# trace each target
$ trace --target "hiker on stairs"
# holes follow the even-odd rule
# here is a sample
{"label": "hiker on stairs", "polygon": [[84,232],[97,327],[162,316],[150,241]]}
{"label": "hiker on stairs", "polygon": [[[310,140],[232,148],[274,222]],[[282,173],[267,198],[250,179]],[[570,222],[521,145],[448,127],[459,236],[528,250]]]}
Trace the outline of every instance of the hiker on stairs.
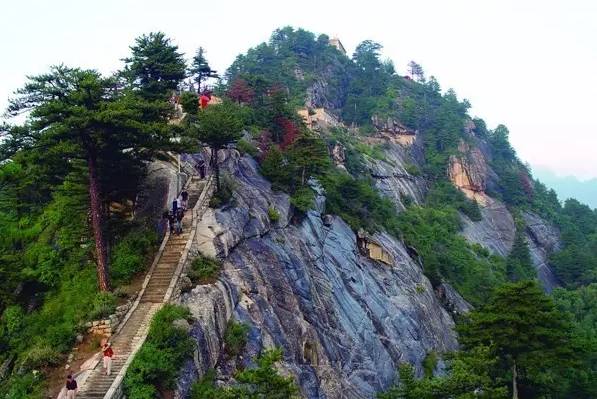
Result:
{"label": "hiker on stairs", "polygon": [[103,367],[105,371],[107,376],[109,376],[111,372],[112,356],[113,358],[114,353],[109,342],[105,341],[102,347],[103,355]]}

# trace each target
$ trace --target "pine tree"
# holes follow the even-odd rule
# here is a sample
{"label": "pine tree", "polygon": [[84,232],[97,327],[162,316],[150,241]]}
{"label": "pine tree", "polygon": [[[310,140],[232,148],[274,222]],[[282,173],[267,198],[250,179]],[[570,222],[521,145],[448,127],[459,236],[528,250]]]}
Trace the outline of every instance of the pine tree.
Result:
{"label": "pine tree", "polygon": [[197,91],[200,92],[201,90],[201,84],[205,79],[218,77],[216,70],[212,70],[204,54],[205,52],[203,48],[199,47],[196,54],[193,58],[191,66],[189,69],[189,74],[194,80],[197,84]]}
{"label": "pine tree", "polygon": [[220,181],[219,165],[217,157],[218,151],[228,145],[234,143],[240,139],[243,126],[242,121],[239,116],[239,111],[236,105],[230,102],[224,102],[224,103],[207,107],[199,113],[198,119],[198,123],[190,127],[189,134],[201,143],[204,143],[211,147],[212,155],[212,163],[216,173],[217,191],[221,190]]}
{"label": "pine tree", "polygon": [[467,350],[478,346],[488,346],[491,356],[496,356],[510,371],[512,399],[518,399],[520,378],[529,378],[533,371],[556,365],[563,367],[573,359],[569,333],[570,328],[563,314],[557,311],[551,299],[545,295],[534,281],[521,281],[521,282],[506,284],[496,290],[495,294],[487,305],[470,313],[470,321],[459,327],[462,344]]}
{"label": "pine tree", "polygon": [[420,82],[424,82],[425,80],[425,75],[422,66],[414,61],[410,61],[408,65],[409,71],[410,74],[413,79],[415,79]]}
{"label": "pine tree", "polygon": [[126,66],[123,73],[132,85],[140,90],[144,98],[152,100],[159,99],[165,100],[169,97],[172,91],[176,89],[185,76],[186,65],[182,54],[178,52],[178,47],[172,44],[170,39],[161,32],[152,32],[147,35],[143,35],[135,39],[135,45],[131,46],[132,55],[124,59]]}
{"label": "pine tree", "polygon": [[[51,68],[49,73],[31,77],[23,89],[17,90],[17,96],[11,100],[9,110],[13,115],[29,111],[28,129],[13,129],[8,138],[9,142],[21,144],[19,150],[28,150],[33,154],[49,154],[53,157],[64,160],[59,173],[70,173],[79,160],[86,166],[91,224],[95,245],[98,282],[101,291],[110,290],[107,250],[107,238],[105,234],[106,200],[117,192],[117,178],[130,183],[136,180],[130,176],[138,176],[143,167],[142,162],[150,158],[166,134],[165,125],[146,122],[147,115],[155,113],[155,104],[146,102],[133,93],[119,91],[114,78],[103,78],[97,71],[74,69],[58,66]],[[50,170],[48,174],[58,172]]]}

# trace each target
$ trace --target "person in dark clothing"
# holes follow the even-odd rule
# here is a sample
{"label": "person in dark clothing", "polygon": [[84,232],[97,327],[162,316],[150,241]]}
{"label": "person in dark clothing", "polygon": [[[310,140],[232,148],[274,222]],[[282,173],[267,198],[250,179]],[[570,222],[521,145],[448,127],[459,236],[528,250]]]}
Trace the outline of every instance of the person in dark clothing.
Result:
{"label": "person in dark clothing", "polygon": [[198,168],[201,180],[202,179],[204,179],[206,174],[205,164],[205,160],[201,159],[198,164]]}
{"label": "person in dark clothing", "polygon": [[182,232],[182,222],[184,215],[184,213],[182,209],[179,209],[177,213],[176,214],[176,232],[177,234],[181,234]]}
{"label": "person in dark clothing", "polygon": [[186,190],[181,192],[182,206],[183,211],[186,211],[188,208],[188,199],[189,195],[187,191]]}
{"label": "person in dark clothing", "polygon": [[173,213],[168,213],[168,222],[169,226],[170,234],[173,234],[175,231],[175,225],[176,221],[175,214]]}
{"label": "person in dark clothing", "polygon": [[76,380],[71,376],[73,375],[69,375],[67,376],[66,385],[66,398],[69,399],[75,399],[78,388]]}
{"label": "person in dark clothing", "polygon": [[176,198],[175,197],[172,203],[172,210],[173,214],[176,214],[178,209],[178,199]]}

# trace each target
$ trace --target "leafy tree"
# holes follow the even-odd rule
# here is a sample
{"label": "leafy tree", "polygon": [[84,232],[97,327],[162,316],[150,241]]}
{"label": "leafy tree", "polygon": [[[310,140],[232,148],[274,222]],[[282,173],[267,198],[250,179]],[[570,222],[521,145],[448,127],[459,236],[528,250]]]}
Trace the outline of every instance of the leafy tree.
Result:
{"label": "leafy tree", "polygon": [[518,398],[520,387],[525,397],[533,385],[533,378],[537,378],[538,370],[570,366],[574,362],[569,331],[570,326],[563,315],[557,311],[552,300],[544,294],[535,281],[521,281],[521,282],[506,284],[496,290],[495,294],[486,305],[470,313],[470,321],[460,326],[459,330],[462,343],[466,349],[482,346],[488,346],[490,356],[496,356],[506,369],[510,371],[512,398]]}
{"label": "leafy tree", "polygon": [[198,110],[198,102],[199,98],[198,95],[192,92],[184,91],[186,92],[181,93],[180,98],[180,103],[183,109],[187,114],[192,115],[196,114]]}
{"label": "leafy tree", "polygon": [[101,77],[96,71],[75,69],[59,66],[51,68],[48,74],[31,77],[25,87],[17,92],[17,96],[11,100],[9,111],[13,114],[30,111],[29,124],[31,130],[13,130],[9,141],[23,143],[21,150],[41,151],[58,155],[63,158],[83,161],[87,169],[91,226],[95,240],[98,281],[101,290],[110,290],[107,255],[107,241],[105,237],[105,208],[106,192],[111,190],[108,178],[116,167],[119,173],[129,170],[149,158],[165,133],[159,125],[143,123],[143,115],[151,107],[132,93],[122,93],[116,90],[114,79]]}
{"label": "leafy tree", "polygon": [[217,78],[218,76],[216,71],[211,69],[207,60],[205,57],[205,52],[203,48],[199,47],[194,57],[193,57],[191,65],[189,69],[189,74],[194,80],[197,84],[197,91],[200,92],[201,88],[201,84],[205,79],[212,78]]}
{"label": "leafy tree", "polygon": [[243,126],[242,120],[239,116],[240,111],[236,105],[230,102],[224,102],[224,103],[210,106],[200,112],[198,118],[198,122],[191,130],[191,135],[200,141],[199,142],[204,143],[211,147],[212,153],[212,162],[216,174],[217,190],[220,191],[220,176],[219,165],[217,157],[218,151],[228,145],[234,143],[240,139]]}
{"label": "leafy tree", "polygon": [[230,87],[227,92],[227,96],[232,100],[239,104],[246,103],[250,103],[253,101],[255,94],[253,89],[248,85],[247,81],[241,78],[236,78],[230,85]]}
{"label": "leafy tree", "polygon": [[152,100],[159,99],[164,100],[168,98],[172,91],[177,89],[178,85],[185,77],[186,65],[182,54],[178,52],[178,47],[172,43],[163,32],[152,32],[147,35],[143,35],[135,39],[135,44],[130,47],[132,55],[124,59],[126,66],[123,74],[134,87],[138,88],[144,98]]}

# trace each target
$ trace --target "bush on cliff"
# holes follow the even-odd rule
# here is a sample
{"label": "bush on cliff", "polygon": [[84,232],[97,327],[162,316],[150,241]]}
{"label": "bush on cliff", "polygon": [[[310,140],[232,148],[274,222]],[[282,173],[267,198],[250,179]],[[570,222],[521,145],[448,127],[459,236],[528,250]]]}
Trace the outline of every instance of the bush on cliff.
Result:
{"label": "bush on cliff", "polygon": [[188,319],[190,315],[188,309],[175,305],[167,304],[153,316],[147,339],[135,356],[127,371],[124,381],[124,390],[127,397],[131,399],[151,399],[159,396],[159,392],[172,389],[181,364],[192,352],[194,344],[187,331],[172,324],[177,319]]}

